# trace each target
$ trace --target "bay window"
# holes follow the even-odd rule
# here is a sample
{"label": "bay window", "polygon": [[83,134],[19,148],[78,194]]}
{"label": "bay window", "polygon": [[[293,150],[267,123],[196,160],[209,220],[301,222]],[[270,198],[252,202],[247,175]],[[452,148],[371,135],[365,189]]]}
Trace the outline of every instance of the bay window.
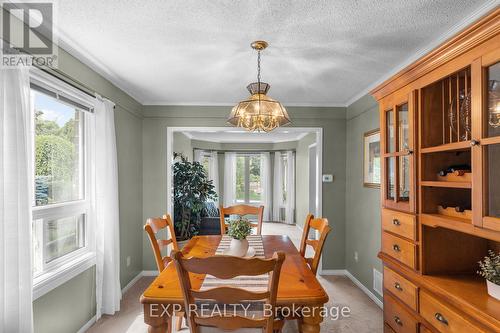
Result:
{"label": "bay window", "polygon": [[255,204],[261,204],[263,199],[263,188],[261,180],[262,173],[261,166],[261,154],[237,154],[236,159],[236,203]]}

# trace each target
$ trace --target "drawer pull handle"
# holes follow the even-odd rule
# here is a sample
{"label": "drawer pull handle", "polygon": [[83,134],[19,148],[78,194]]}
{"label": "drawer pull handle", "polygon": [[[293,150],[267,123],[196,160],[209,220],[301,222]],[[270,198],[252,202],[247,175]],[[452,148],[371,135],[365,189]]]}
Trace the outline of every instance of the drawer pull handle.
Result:
{"label": "drawer pull handle", "polygon": [[448,321],[446,319],[443,315],[439,313],[435,313],[435,319],[442,323],[446,325],[448,325]]}
{"label": "drawer pull handle", "polygon": [[400,246],[396,244],[393,245],[393,250],[397,252],[400,252],[401,250]]}
{"label": "drawer pull handle", "polygon": [[397,325],[402,326],[403,326],[403,322],[402,321],[398,316],[394,316],[394,321]]}
{"label": "drawer pull handle", "polygon": [[403,289],[400,284],[401,283],[395,282],[394,287],[396,289],[400,291],[403,291]]}
{"label": "drawer pull handle", "polygon": [[401,225],[401,222],[397,219],[393,219],[392,223],[394,224],[392,225],[399,226]]}

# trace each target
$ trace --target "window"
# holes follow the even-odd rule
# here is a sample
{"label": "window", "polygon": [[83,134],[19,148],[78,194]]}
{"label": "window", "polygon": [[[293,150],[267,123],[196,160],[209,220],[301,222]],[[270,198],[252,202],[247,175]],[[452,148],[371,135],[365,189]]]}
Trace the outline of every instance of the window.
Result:
{"label": "window", "polygon": [[91,195],[89,178],[90,140],[89,140],[91,108],[88,101],[81,99],[74,95],[73,89],[54,79],[47,79],[42,73],[32,76],[31,89],[31,96],[33,108],[33,180],[33,219],[32,223],[33,271],[35,289],[38,284],[45,282],[62,268],[67,271],[69,264],[88,258],[93,254],[93,238],[89,232],[91,228],[90,199]]}
{"label": "window", "polygon": [[261,181],[261,158],[260,154],[238,154],[236,158],[236,202],[241,203],[253,204],[262,202],[262,195],[263,189]]}

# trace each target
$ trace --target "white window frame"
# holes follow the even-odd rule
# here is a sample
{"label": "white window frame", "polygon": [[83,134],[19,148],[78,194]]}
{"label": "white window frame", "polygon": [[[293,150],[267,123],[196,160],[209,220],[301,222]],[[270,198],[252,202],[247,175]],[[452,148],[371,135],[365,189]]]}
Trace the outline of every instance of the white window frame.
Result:
{"label": "white window frame", "polygon": [[[244,192],[245,200],[239,200],[235,198],[235,203],[241,204],[252,205],[259,205],[263,204],[262,200],[258,201],[251,201],[250,198],[250,157],[257,156],[261,159],[260,153],[236,153],[236,159],[239,157],[244,157]],[[236,162],[235,169],[237,166],[237,160]],[[262,173],[262,170],[259,171]],[[262,182],[262,174],[261,177]],[[261,188],[262,190],[262,183]],[[262,199],[262,193],[261,196]]]}
{"label": "white window frame", "polygon": [[[84,247],[57,258],[45,264],[45,254],[43,261],[43,271],[33,278],[33,298],[36,299],[85,271],[96,264],[95,222],[94,209],[94,187],[95,179],[93,167],[95,147],[94,136],[94,115],[90,112],[82,110],[82,142],[83,146],[82,150],[83,156],[81,184],[83,188],[83,199],[61,203],[40,206],[36,206],[33,198],[32,216],[32,223],[37,220],[48,220],[74,216],[85,214],[84,235]],[[64,82],[34,67],[30,72],[30,82],[91,109],[94,108],[95,99]],[[30,137],[34,138],[34,126]],[[32,151],[34,155],[34,139],[32,145]],[[32,110],[34,113],[34,106],[32,100]],[[42,244],[42,252],[44,249],[44,244]]]}

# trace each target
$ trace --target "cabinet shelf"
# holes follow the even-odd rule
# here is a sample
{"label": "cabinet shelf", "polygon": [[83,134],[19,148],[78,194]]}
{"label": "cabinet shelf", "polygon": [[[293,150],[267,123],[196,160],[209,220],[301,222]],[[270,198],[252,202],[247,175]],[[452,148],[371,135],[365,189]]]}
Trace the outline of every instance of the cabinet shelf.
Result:
{"label": "cabinet shelf", "polygon": [[470,182],[458,182],[452,181],[454,182],[448,181],[422,181],[421,184],[422,186],[433,187],[455,188],[459,188],[468,189],[472,188],[472,183]]}
{"label": "cabinet shelf", "polygon": [[422,224],[435,228],[440,227],[447,229],[453,230],[472,235],[488,239],[495,241],[500,242],[500,233],[498,232],[478,227],[472,224],[472,220],[456,217],[448,216],[440,214],[425,213],[420,215],[420,220]]}
{"label": "cabinet shelf", "polygon": [[431,147],[421,148],[420,152],[424,154],[428,153],[432,153],[448,151],[460,151],[467,150],[471,148],[471,141],[469,140],[467,141],[463,141],[445,144],[440,145]]}

